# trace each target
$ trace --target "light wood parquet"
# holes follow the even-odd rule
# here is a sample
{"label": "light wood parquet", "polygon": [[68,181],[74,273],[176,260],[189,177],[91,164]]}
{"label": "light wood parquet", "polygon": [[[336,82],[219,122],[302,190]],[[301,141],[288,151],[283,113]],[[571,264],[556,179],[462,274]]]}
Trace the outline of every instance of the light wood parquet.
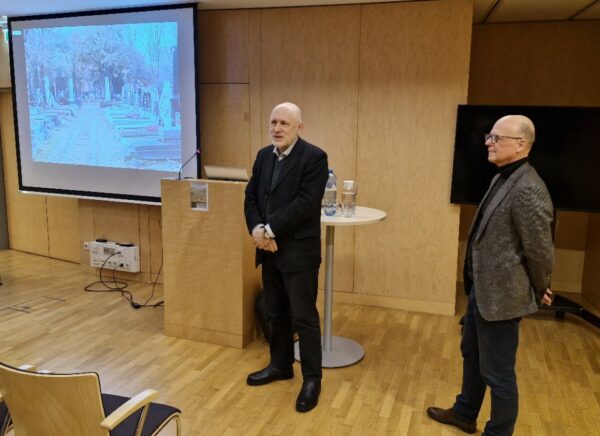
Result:
{"label": "light wood parquet", "polygon": [[[459,320],[465,301],[460,296],[458,316],[442,316],[346,304],[334,304],[334,334],[354,338],[365,347],[365,360],[346,368],[324,370],[323,389],[318,408],[306,414],[295,413],[294,402],[301,383],[299,365],[294,379],[260,387],[250,387],[245,384],[246,374],[267,364],[268,346],[259,339],[243,350],[168,337],[163,335],[163,308],[134,310],[119,294],[93,294],[83,292],[83,287],[97,278],[90,270],[79,265],[15,251],[0,251],[0,270],[4,283],[0,288],[0,360],[13,365],[27,363],[58,372],[98,371],[104,392],[132,395],[146,388],[159,389],[161,401],[182,408],[183,435],[459,435],[461,431],[438,424],[426,418],[425,410],[429,405],[450,406],[460,385]],[[571,316],[560,322],[548,313],[523,319],[518,362],[520,413],[515,435],[600,435],[600,332]],[[149,283],[131,282],[130,287],[137,301],[145,301],[152,287]],[[489,414],[489,398],[486,398],[478,426],[480,432]]]}

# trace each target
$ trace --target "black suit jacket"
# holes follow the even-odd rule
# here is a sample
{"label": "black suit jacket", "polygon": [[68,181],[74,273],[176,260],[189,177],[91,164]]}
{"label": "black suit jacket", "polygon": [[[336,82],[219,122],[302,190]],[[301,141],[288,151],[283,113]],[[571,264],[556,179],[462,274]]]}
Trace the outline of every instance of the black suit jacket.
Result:
{"label": "black suit jacket", "polygon": [[[278,181],[271,188],[271,180],[276,158],[273,144],[263,148],[258,152],[246,190],[244,207],[247,226],[250,234],[257,224],[268,224],[275,235],[278,251],[274,254],[278,267],[284,272],[297,272],[319,267],[321,260],[320,228],[321,202],[328,176],[327,155],[323,150],[303,140],[299,137],[290,155],[284,158]],[[256,265],[262,264],[263,257],[271,253],[257,249],[256,256]]]}

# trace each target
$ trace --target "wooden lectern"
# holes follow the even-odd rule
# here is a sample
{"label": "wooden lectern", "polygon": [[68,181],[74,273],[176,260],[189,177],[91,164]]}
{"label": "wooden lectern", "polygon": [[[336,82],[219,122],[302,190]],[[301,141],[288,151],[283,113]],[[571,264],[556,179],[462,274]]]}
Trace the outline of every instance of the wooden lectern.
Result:
{"label": "wooden lectern", "polygon": [[[260,272],[255,267],[255,249],[246,227],[243,209],[245,182],[237,182],[198,180],[175,180],[163,179],[161,183],[162,209],[162,229],[164,265],[165,335],[239,348],[243,348],[255,339],[256,328],[253,303],[260,288]],[[192,210],[191,191],[204,183],[207,189],[207,211]]]}

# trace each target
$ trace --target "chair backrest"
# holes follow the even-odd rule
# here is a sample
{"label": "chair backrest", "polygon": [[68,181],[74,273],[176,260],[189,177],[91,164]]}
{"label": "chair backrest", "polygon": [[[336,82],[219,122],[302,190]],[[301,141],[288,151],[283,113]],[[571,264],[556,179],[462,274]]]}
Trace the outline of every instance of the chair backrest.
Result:
{"label": "chair backrest", "polygon": [[101,398],[99,376],[95,373],[68,374],[38,373],[25,371],[0,363],[0,392],[11,414],[15,435],[22,436],[44,436],[48,435],[75,436],[108,436],[110,432],[100,427],[100,423],[105,417]]}

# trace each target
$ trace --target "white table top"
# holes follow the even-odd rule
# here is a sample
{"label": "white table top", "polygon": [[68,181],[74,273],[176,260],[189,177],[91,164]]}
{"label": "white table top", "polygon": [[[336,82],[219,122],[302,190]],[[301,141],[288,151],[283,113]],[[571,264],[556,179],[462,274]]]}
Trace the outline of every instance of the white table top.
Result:
{"label": "white table top", "polygon": [[327,216],[322,213],[321,218],[321,223],[327,226],[346,226],[370,224],[384,220],[386,216],[385,212],[377,209],[365,207],[356,206],[355,216],[351,217],[345,217],[341,216],[341,211],[338,209],[336,216]]}

